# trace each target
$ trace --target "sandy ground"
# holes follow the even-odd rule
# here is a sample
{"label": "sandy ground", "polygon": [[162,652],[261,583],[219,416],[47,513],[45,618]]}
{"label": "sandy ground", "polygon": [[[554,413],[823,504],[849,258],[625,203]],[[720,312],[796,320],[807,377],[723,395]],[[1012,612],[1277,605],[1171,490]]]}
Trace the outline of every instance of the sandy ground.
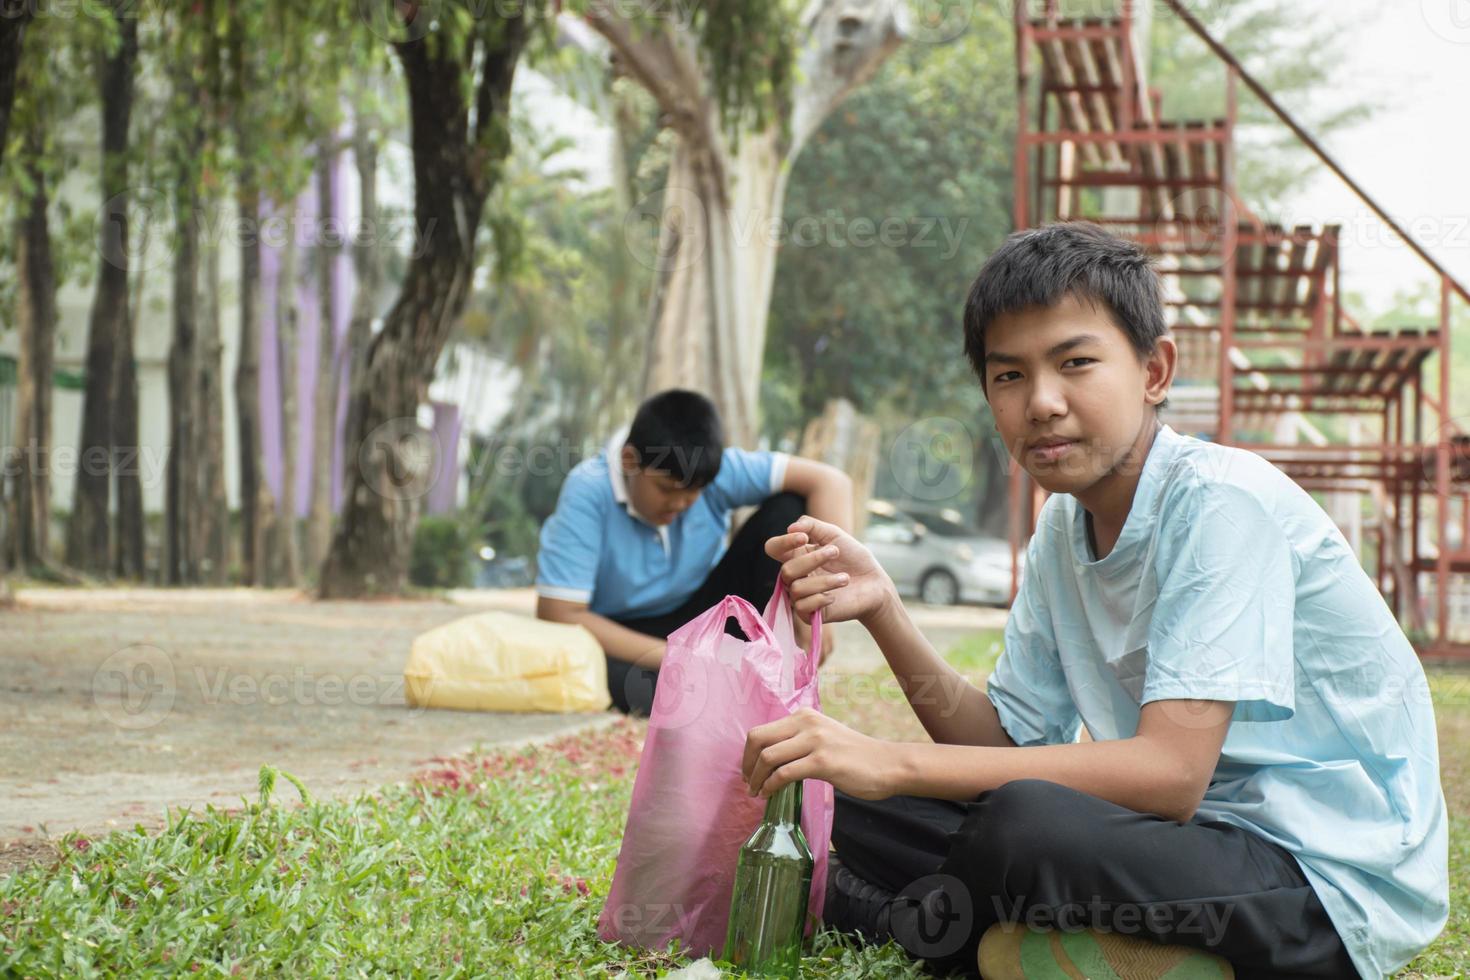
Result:
{"label": "sandy ground", "polygon": [[[614,715],[491,714],[411,709],[404,702],[401,671],[414,635],[484,607],[531,613],[535,600],[530,590],[453,592],[444,600],[317,602],[289,590],[21,590],[14,608],[0,612],[0,871],[44,851],[43,840],[74,829],[90,833],[164,823],[167,807],[235,806],[255,797],[258,769],[266,762],[300,776],[316,795],[349,795],[406,779],[434,759],[481,747],[526,742],[613,721]],[[1004,624],[1003,609],[913,607],[914,617],[941,651],[971,630]],[[882,656],[860,626],[838,623],[838,651],[826,668],[830,672],[866,672],[883,666]]]}

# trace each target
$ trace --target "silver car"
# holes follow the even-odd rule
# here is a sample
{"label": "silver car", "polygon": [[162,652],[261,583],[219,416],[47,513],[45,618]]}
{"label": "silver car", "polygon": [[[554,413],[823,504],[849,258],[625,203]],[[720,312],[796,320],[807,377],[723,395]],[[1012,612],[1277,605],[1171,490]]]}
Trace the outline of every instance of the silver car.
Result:
{"label": "silver car", "polygon": [[924,604],[949,605],[961,602],[1009,605],[1011,584],[1011,555],[1008,540],[983,535],[966,525],[955,511],[908,512],[885,500],[871,500],[868,505],[868,522],[862,540],[896,584],[901,595],[918,597]]}

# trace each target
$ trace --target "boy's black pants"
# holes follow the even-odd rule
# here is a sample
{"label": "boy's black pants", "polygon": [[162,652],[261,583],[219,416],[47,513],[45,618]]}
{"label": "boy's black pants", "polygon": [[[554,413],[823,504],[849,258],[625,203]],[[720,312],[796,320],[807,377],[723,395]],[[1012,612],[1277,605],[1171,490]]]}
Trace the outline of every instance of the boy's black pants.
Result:
{"label": "boy's black pants", "polygon": [[[729,595],[738,595],[751,602],[758,610],[762,610],[774,591],[779,573],[780,563],[766,555],[764,548],[769,538],[786,533],[788,527],[805,513],[806,499],[799,495],[783,491],[770,497],[745,521],[732,539],[728,549],[700,586],[680,607],[666,614],[639,619],[614,619],[618,624],[650,636],[664,638]],[[658,672],[641,668],[606,654],[608,686],[615,707],[621,712],[647,715],[651,712]],[[732,620],[726,631],[743,636]]]}
{"label": "boy's black pants", "polygon": [[856,875],[900,897],[892,906],[891,925],[896,941],[941,972],[976,973],[976,950],[984,931],[998,921],[1066,931],[1089,927],[1205,949],[1230,961],[1238,978],[1328,978],[1350,980],[1358,976],[1323,906],[1290,852],[1246,830],[1197,817],[1187,824],[1140,813],[1053,782],[1029,779],[1011,782],[965,803],[904,796],[869,802],[837,792],[832,840],[840,862]]}

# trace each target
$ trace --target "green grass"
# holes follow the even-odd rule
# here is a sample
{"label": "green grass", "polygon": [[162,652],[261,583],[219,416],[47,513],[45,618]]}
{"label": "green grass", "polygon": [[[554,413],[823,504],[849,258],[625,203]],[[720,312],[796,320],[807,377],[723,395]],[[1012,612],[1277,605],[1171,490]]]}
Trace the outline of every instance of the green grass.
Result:
{"label": "green grass", "polygon": [[[420,782],[352,800],[285,806],[273,801],[174,816],[167,829],[152,835],[139,829],[92,840],[73,833],[60,840],[58,864],[31,867],[0,882],[0,976],[310,976],[427,975],[451,977],[657,976],[687,962],[682,956],[631,951],[599,940],[594,923],[610,884],[645,726],[622,720],[614,728],[514,753],[456,760],[424,774]],[[817,936],[803,970],[812,977],[923,976],[898,949],[860,949],[844,938],[825,931]]]}
{"label": "green grass", "polygon": [[975,632],[967,636],[948,650],[944,655],[946,660],[959,671],[969,676],[983,677],[992,670],[1003,649],[1004,631],[1000,629],[989,629]]}
{"label": "green grass", "polygon": [[[0,880],[0,976],[305,976],[431,975],[452,977],[659,976],[688,963],[685,956],[627,950],[598,939],[594,923],[609,888],[644,729],[639,722],[622,721],[609,729],[515,752],[465,757],[424,773],[417,782],[348,801],[296,801],[289,785],[263,786],[263,799],[234,809],[175,814],[166,830],[118,832],[95,840],[71,833],[59,842],[57,859]],[[1452,919],[1440,939],[1400,977],[1459,977],[1470,956],[1470,810],[1470,710],[1458,675],[1436,673],[1431,680],[1440,720],[1445,789],[1451,808]],[[802,969],[808,977],[921,977],[923,973],[896,948],[863,948],[823,930],[812,944]],[[848,720],[867,730],[905,731],[913,716],[901,701],[879,696]],[[966,674],[988,671],[997,637],[983,633],[946,654]]]}

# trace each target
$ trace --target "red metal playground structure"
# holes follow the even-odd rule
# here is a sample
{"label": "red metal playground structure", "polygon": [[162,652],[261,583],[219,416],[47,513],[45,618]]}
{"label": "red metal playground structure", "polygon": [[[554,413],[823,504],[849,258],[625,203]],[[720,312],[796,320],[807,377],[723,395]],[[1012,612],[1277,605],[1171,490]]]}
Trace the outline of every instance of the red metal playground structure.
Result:
{"label": "red metal playground structure", "polygon": [[[1470,301],[1470,294],[1365,192],[1177,0],[1164,0],[1220,60],[1225,68],[1225,116],[1217,119],[1163,119],[1160,93],[1145,86],[1135,45],[1133,5],[1125,0],[1116,18],[1069,19],[1060,15],[1056,0],[1016,0],[1018,135],[1015,154],[1015,227],[1085,217],[1139,242],[1158,257],[1180,362],[1165,419],[1175,430],[1250,449],[1274,463],[1305,488],[1361,508],[1368,497],[1365,528],[1378,556],[1369,570],[1423,658],[1470,659],[1470,620],[1451,615],[1451,592],[1470,572],[1470,439],[1453,424],[1448,407],[1451,304]],[[1243,83],[1422,260],[1439,283],[1439,329],[1363,330],[1342,302],[1338,225],[1282,227],[1257,218],[1235,192],[1237,89]],[[1045,493],[1014,465],[1010,475],[1010,520],[1013,563],[1031,533]],[[1425,390],[1426,370],[1438,371],[1437,398]],[[1322,429],[1347,429],[1350,436],[1324,437]]]}

